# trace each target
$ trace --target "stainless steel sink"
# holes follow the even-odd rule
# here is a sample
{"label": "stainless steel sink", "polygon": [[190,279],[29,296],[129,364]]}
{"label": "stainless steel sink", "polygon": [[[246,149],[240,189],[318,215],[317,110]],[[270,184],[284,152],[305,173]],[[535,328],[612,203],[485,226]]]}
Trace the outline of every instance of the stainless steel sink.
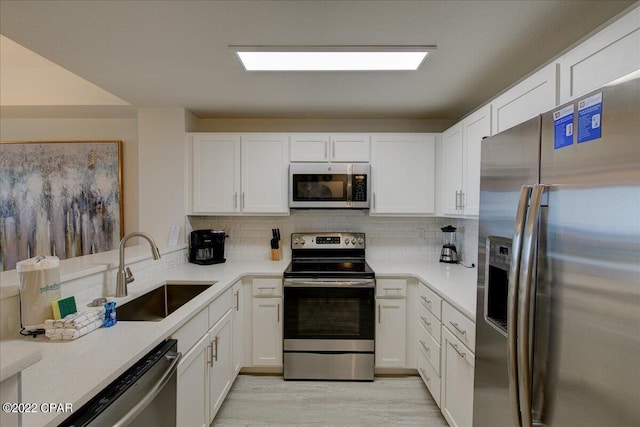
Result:
{"label": "stainless steel sink", "polygon": [[174,312],[182,306],[212,286],[215,282],[198,283],[196,282],[166,282],[165,284],[130,301],[120,306],[116,306],[116,315],[118,321],[159,321],[165,318]]}

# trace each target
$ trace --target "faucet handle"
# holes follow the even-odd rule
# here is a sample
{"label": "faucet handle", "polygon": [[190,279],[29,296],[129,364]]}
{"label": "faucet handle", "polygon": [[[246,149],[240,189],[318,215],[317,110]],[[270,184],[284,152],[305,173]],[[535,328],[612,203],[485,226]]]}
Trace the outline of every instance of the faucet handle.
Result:
{"label": "faucet handle", "polygon": [[130,283],[134,281],[135,279],[131,270],[130,267],[127,266],[125,269],[125,277],[126,283]]}

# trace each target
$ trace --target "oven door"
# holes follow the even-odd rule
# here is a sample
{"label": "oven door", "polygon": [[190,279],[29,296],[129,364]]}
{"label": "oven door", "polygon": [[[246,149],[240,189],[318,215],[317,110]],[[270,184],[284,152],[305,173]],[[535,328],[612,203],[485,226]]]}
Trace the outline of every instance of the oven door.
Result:
{"label": "oven door", "polygon": [[284,285],[284,351],[354,351],[373,352],[375,332],[375,281],[370,279],[356,280],[304,280],[286,279]]}

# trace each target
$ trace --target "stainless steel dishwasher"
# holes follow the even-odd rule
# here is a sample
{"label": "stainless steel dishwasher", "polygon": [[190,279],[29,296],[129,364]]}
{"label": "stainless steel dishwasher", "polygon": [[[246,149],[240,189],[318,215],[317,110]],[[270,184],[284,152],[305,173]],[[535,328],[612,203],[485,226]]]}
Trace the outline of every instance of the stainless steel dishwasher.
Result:
{"label": "stainless steel dishwasher", "polygon": [[61,426],[176,426],[176,372],[181,353],[177,353],[177,340],[168,339],[156,347],[62,423]]}

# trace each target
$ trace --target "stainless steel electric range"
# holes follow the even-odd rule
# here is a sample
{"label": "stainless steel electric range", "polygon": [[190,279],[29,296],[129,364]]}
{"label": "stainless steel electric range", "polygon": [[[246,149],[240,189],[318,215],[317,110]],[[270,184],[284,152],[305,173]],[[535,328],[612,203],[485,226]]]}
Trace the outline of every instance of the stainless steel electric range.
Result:
{"label": "stainless steel electric range", "polygon": [[284,273],[284,339],[283,346],[284,380],[349,380],[370,381],[374,380],[375,320],[375,275],[365,260],[365,233],[327,232],[323,233],[293,233],[291,237],[292,261]]}

